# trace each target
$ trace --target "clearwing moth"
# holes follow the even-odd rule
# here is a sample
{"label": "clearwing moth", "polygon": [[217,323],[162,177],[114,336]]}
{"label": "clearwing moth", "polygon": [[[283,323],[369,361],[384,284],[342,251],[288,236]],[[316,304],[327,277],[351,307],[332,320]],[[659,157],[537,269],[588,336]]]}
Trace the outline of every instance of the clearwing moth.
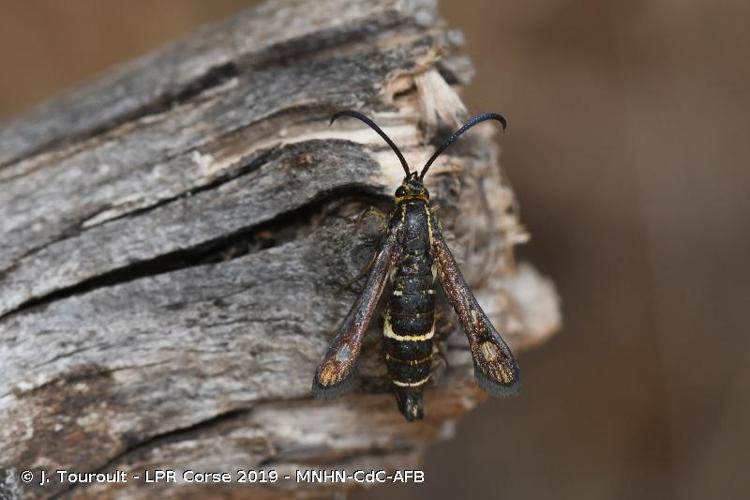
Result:
{"label": "clearwing moth", "polygon": [[384,316],[383,334],[385,358],[399,410],[409,422],[423,417],[423,388],[430,376],[435,328],[435,277],[439,278],[444,294],[452,305],[468,338],[478,384],[490,394],[497,396],[514,395],[520,388],[519,369],[511,351],[479,305],[461,273],[441,233],[441,227],[434,212],[429,206],[429,194],[423,184],[424,177],[435,159],[462,134],[475,125],[486,120],[497,120],[506,128],[506,120],[497,113],[487,113],[474,116],[450,136],[432,155],[419,173],[411,170],[397,146],[372,120],[357,111],[343,110],[334,114],[330,123],[343,116],[359,119],[379,134],[396,154],[406,174],[402,183],[395,192],[395,206],[382,244],[375,256],[364,288],[343,321],[316,371],[313,382],[313,393],[319,397],[335,396],[344,389],[354,370],[366,331],[389,279],[391,285]]}

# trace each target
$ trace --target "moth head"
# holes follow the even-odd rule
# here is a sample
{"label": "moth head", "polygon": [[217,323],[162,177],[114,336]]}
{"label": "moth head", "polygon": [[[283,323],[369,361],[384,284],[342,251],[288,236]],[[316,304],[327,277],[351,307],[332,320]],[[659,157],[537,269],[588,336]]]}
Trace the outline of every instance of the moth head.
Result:
{"label": "moth head", "polygon": [[395,193],[395,198],[397,203],[411,199],[417,199],[425,201],[429,201],[429,193],[423,184],[422,179],[418,176],[417,172],[410,172],[404,179],[401,185],[397,189]]}

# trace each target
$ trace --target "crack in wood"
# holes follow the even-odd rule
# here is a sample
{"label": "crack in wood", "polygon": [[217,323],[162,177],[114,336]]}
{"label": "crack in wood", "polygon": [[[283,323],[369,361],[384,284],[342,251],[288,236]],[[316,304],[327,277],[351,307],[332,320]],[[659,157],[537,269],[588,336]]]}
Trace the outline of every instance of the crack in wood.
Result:
{"label": "crack in wood", "polygon": [[[104,213],[112,210],[114,206],[104,207],[96,213],[90,215],[79,224],[79,228],[90,228],[128,217],[135,216],[197,194],[206,191],[217,188],[221,185],[253,172],[262,167],[275,154],[279,152],[279,148],[275,146],[270,148],[264,148],[240,160],[233,166],[229,168],[222,174],[216,177],[209,182],[165,198],[160,199],[150,205],[144,205],[96,223],[86,224],[90,220],[95,219]],[[44,246],[48,246],[55,242],[50,242]]]}
{"label": "crack in wood", "polygon": [[[124,105],[118,112],[119,105],[107,101],[104,106],[113,108],[103,112],[103,119],[93,120],[90,126],[85,125],[78,130],[56,130],[52,140],[38,140],[23,152],[0,161],[0,170],[15,163],[52,152],[60,146],[68,146],[94,138],[129,122],[166,111],[178,104],[185,102],[230,80],[257,69],[298,64],[318,59],[335,53],[350,54],[355,47],[360,51],[370,50],[373,45],[383,45],[393,38],[403,40],[405,32],[411,30],[414,37],[421,31],[429,31],[424,23],[417,19],[416,13],[402,8],[392,8],[381,11],[374,9],[361,17],[327,26],[319,26],[317,30],[297,33],[285,38],[265,44],[256,42],[259,47],[237,45],[221,55],[224,60],[185,80],[160,82],[160,94],[153,95],[147,100],[139,101],[133,106]],[[147,60],[161,58],[171,65],[170,54],[180,63],[188,48],[179,43],[149,57],[137,61],[132,75],[113,75],[109,78],[111,85],[123,88],[134,87],[144,84],[129,80],[141,72],[148,73]],[[224,23],[233,37],[242,36],[231,22],[216,24],[216,30]],[[70,103],[84,108],[92,104],[80,95]],[[24,175],[27,171],[1,179],[0,183]],[[95,95],[104,90],[95,86],[91,90]],[[433,29],[433,35],[440,35],[440,30]],[[353,6],[352,11],[362,10]],[[166,68],[173,71],[177,68]]]}
{"label": "crack in wood", "polygon": [[[75,284],[26,301],[4,314],[0,315],[0,322],[18,314],[73,296],[87,293],[100,288],[114,286],[147,277],[196,266],[232,260],[254,252],[263,250],[294,240],[299,229],[310,224],[315,215],[325,212],[328,205],[340,205],[343,200],[356,198],[360,202],[375,198],[382,199],[370,186],[358,183],[353,183],[330,190],[294,210],[283,213],[267,221],[247,227],[221,237],[207,241],[195,246],[162,254],[154,258],[131,263],[85,280]],[[266,235],[279,235],[274,239]]]}
{"label": "crack in wood", "polygon": [[[257,151],[247,157],[240,160],[235,167],[228,169],[226,173],[215,178],[210,182],[200,185],[166,198],[160,199],[152,204],[136,208],[94,224],[86,224],[86,221],[90,220],[107,211],[111,210],[113,206],[104,207],[96,213],[92,214],[75,226],[69,228],[55,238],[42,244],[32,248],[15,258],[15,262],[9,266],[0,270],[0,281],[6,273],[14,268],[18,262],[54,245],[79,235],[82,230],[91,228],[128,217],[136,216],[202,192],[214,189],[241,176],[252,173],[266,163],[273,154],[278,151],[277,146]],[[1,319],[5,315],[0,315]]]}

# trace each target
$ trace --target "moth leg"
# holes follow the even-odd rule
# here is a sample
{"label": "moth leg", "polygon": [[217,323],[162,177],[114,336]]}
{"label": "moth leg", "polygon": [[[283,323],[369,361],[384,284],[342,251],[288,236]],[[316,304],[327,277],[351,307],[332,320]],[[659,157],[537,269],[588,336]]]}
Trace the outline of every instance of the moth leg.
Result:
{"label": "moth leg", "polygon": [[[368,226],[364,231],[364,236],[360,236],[360,239],[363,243],[362,247],[373,247],[378,245],[387,233],[389,215],[376,207],[370,206],[358,216],[357,223],[361,225],[366,221]],[[365,267],[355,276],[342,287],[346,289],[350,289],[359,281],[370,272],[377,256],[376,251],[369,260]]]}
{"label": "moth leg", "polygon": [[380,242],[387,231],[388,227],[389,214],[380,210],[377,207],[371,206],[361,213],[357,220],[358,225],[366,224],[364,231],[364,235],[360,237],[364,244],[373,246]]}
{"label": "moth leg", "polygon": [[372,270],[377,260],[378,255],[377,251],[369,260],[363,270],[356,274],[356,275],[341,286],[342,289],[350,290],[354,289],[356,285],[361,279],[369,274]]}
{"label": "moth leg", "polygon": [[385,212],[376,207],[371,205],[360,214],[357,221],[361,221],[366,218],[371,217],[377,218],[382,224],[382,230],[385,231],[387,230],[388,222],[388,213]]}
{"label": "moth leg", "polygon": [[447,348],[444,342],[439,341],[434,343],[433,356],[437,356],[444,364],[446,369],[450,369],[450,364],[448,360],[447,353]]}

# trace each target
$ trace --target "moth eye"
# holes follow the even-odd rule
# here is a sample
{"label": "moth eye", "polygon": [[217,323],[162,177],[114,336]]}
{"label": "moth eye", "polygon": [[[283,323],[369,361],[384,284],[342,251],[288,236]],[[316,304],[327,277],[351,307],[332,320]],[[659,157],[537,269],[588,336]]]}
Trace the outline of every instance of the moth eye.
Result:
{"label": "moth eye", "polygon": [[406,192],[402,185],[396,191],[395,195],[398,197],[405,196]]}

